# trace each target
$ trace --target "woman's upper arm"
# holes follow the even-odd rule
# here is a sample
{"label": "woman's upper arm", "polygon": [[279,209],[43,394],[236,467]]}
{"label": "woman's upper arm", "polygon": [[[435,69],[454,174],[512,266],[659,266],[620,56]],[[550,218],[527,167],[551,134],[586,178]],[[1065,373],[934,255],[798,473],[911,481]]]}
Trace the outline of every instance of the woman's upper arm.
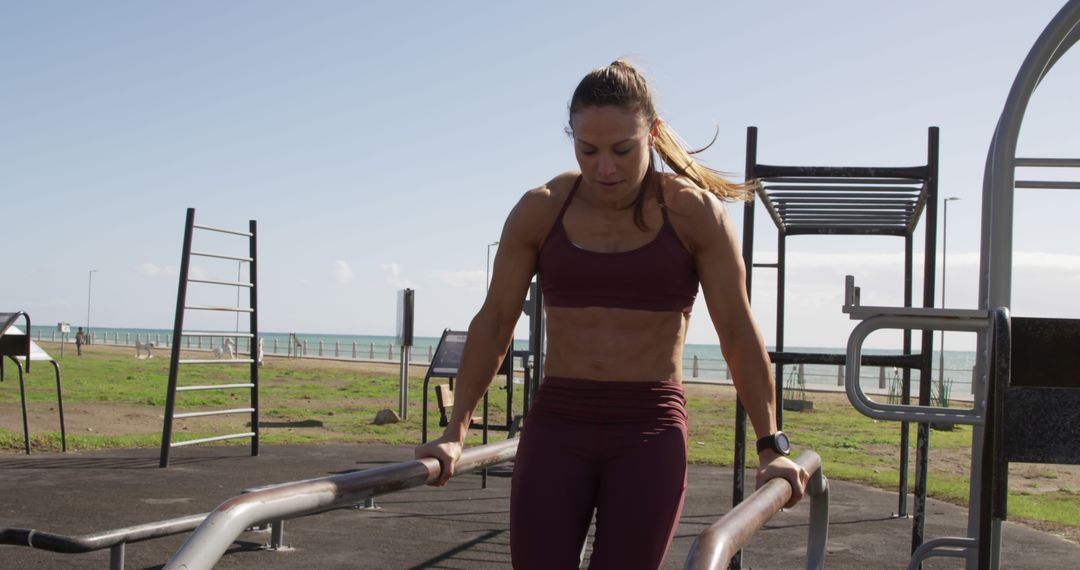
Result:
{"label": "woman's upper arm", "polygon": [[749,302],[745,286],[745,268],[734,227],[721,201],[704,190],[694,189],[694,191],[683,191],[679,203],[685,222],[680,229],[692,251],[699,275],[703,295],[723,346],[735,334],[748,325],[752,325]]}
{"label": "woman's upper arm", "polygon": [[538,252],[551,223],[551,192],[547,186],[528,191],[514,207],[504,224],[494,262],[490,284],[481,313],[496,318],[500,322],[515,322],[520,314],[529,285],[537,271]]}

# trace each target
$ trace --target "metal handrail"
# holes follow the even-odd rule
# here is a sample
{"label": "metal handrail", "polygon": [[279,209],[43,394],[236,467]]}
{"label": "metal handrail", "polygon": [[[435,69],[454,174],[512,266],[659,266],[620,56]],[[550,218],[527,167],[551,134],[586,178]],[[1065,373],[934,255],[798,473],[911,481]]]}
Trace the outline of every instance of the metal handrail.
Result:
{"label": "metal handrail", "polygon": [[206,517],[209,513],[202,513],[182,517],[116,529],[80,535],[64,535],[35,529],[21,528],[8,528],[0,529],[0,544],[24,546],[61,553],[85,553],[128,543],[143,541],[186,532],[196,528]]}
{"label": "metal handrail", "polygon": [[[792,489],[785,479],[776,478],[768,481],[750,496],[699,535],[691,547],[684,568],[690,570],[719,570],[727,568],[731,559],[749,540],[791,497]],[[823,472],[820,458],[814,451],[806,451],[795,460],[811,474],[806,493],[810,499],[810,518],[806,569],[823,569],[827,541],[829,513],[828,482]]]}
{"label": "metal handrail", "polygon": [[984,333],[989,325],[989,317],[983,312],[978,312],[979,316],[934,316],[947,311],[939,309],[922,309],[923,315],[906,315],[884,314],[868,318],[854,328],[849,337],[847,349],[848,367],[845,372],[845,390],[852,405],[866,416],[881,420],[923,422],[951,422],[976,425],[983,423],[983,414],[979,408],[958,410],[929,406],[885,404],[875,402],[865,395],[859,381],[862,345],[869,333],[879,329],[946,330]]}
{"label": "metal handrail", "polygon": [[[281,485],[234,497],[224,502],[204,520],[163,568],[170,569],[200,569],[213,567],[239,535],[250,527],[297,517],[355,504],[374,496],[435,482],[441,473],[440,463],[434,458],[429,457],[367,470]],[[466,449],[455,467],[455,474],[458,475],[514,459],[517,451],[518,439],[511,439],[503,442]]]}

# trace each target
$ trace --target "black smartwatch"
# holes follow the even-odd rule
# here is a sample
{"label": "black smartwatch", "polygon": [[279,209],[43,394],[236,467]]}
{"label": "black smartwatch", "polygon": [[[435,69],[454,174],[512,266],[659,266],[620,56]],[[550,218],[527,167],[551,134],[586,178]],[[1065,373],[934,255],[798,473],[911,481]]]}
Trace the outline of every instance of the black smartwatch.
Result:
{"label": "black smartwatch", "polygon": [[778,453],[783,456],[789,456],[791,451],[788,436],[781,431],[774,432],[774,434],[758,439],[756,445],[758,454],[764,451],[770,449]]}

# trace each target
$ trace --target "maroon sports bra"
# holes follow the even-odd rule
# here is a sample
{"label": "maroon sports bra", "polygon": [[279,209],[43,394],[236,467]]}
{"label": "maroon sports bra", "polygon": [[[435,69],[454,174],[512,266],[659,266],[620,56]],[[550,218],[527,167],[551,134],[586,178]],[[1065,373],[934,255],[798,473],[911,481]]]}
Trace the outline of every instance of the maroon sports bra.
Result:
{"label": "maroon sports bra", "polygon": [[558,307],[603,307],[658,311],[679,311],[690,314],[699,286],[699,278],[693,258],[680,241],[669,221],[666,208],[662,208],[663,224],[656,237],[650,242],[633,250],[609,253],[586,250],[570,241],[563,224],[563,217],[582,180],[579,176],[563,205],[553,226],[540,249],[538,269],[546,305]]}

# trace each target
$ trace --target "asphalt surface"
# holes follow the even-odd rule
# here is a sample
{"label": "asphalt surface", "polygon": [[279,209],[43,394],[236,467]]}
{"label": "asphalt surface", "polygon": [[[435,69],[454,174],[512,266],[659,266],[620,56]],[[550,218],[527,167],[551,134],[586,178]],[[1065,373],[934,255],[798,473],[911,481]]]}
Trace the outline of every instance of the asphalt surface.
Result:
{"label": "asphalt surface", "polygon": [[[169,469],[159,469],[156,449],[0,455],[0,528],[29,528],[69,535],[92,533],[213,510],[221,501],[254,487],[362,469],[412,459],[411,446],[328,445],[320,446],[264,446],[260,457],[250,457],[245,446],[217,446],[176,449]],[[486,489],[480,489],[480,474],[463,475],[445,488],[420,487],[377,498],[375,510],[343,509],[288,521],[284,525],[285,550],[268,551],[269,531],[245,532],[218,564],[217,568],[509,568],[509,466],[492,469]],[[848,483],[830,480],[830,526],[826,567],[844,569],[905,568],[910,550],[912,520],[892,517],[897,508],[897,494]],[[731,469],[692,465],[685,510],[663,568],[681,568],[695,536],[729,509]],[[805,503],[777,514],[744,550],[744,569],[799,568],[804,564],[809,509]],[[1080,560],[1080,545],[1017,524],[1004,524],[1003,568],[1075,568]],[[0,568],[109,568],[109,550],[78,554],[63,554],[21,546],[0,546]],[[164,564],[186,539],[185,534],[126,545],[126,568],[156,568]],[[926,537],[961,536],[966,530],[966,510],[930,499]],[[938,557],[923,566],[930,569],[964,567],[959,559]]]}

